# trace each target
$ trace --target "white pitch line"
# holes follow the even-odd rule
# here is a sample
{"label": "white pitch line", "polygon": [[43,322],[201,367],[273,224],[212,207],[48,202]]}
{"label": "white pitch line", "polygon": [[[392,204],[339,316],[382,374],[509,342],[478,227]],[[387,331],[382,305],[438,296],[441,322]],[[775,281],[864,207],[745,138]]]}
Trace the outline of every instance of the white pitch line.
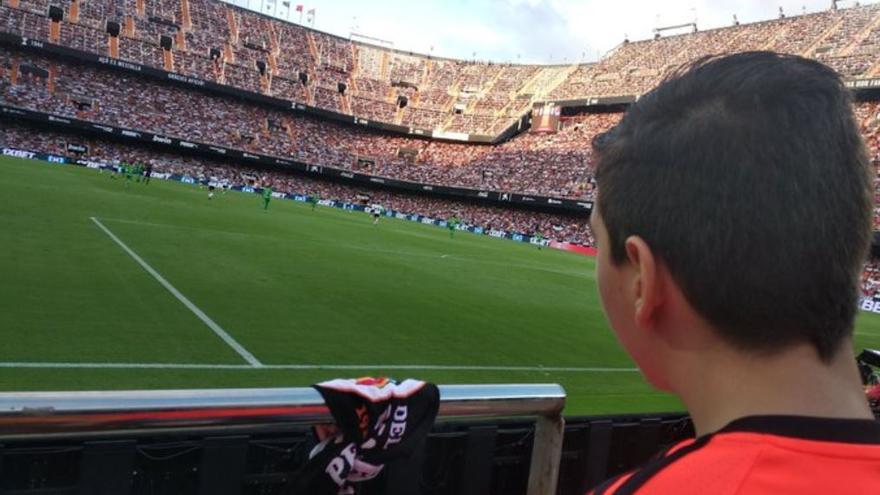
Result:
{"label": "white pitch line", "polygon": [[242,357],[252,367],[261,367],[262,363],[252,354],[240,344],[200,309],[195,305],[147,263],[106,227],[95,217],[89,217],[93,222],[164,287],[201,320],[219,337]]}
{"label": "white pitch line", "polygon": [[[444,371],[494,371],[517,372],[571,372],[598,373],[637,372],[638,368],[590,367],[553,367],[531,366],[478,366],[456,365],[340,365],[315,365],[301,364],[279,365],[261,364],[258,369],[265,370],[421,370]],[[223,370],[253,370],[255,366],[235,364],[196,364],[174,363],[87,363],[65,362],[0,362],[0,368],[13,369],[25,369],[29,368],[42,369],[160,369]]]}

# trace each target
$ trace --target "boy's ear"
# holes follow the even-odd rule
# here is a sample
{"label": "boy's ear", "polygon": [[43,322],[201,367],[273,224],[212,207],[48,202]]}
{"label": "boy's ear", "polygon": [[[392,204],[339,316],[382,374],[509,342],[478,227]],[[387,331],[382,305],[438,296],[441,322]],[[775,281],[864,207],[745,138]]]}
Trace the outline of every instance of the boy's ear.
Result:
{"label": "boy's ear", "polygon": [[652,328],[656,320],[658,307],[662,300],[662,288],[657,277],[659,277],[657,260],[649,245],[640,236],[629,236],[625,242],[625,252],[634,272],[630,287],[634,308],[635,322],[640,328]]}

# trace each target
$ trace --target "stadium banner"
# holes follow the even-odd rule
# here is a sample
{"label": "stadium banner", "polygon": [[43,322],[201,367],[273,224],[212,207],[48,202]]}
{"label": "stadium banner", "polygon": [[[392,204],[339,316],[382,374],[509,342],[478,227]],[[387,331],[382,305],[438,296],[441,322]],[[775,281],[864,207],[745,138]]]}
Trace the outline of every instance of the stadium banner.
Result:
{"label": "stadium banner", "polygon": [[436,138],[449,140],[454,141],[465,141],[465,142],[469,140],[469,135],[466,133],[457,132],[441,131],[433,132],[432,136]]}
{"label": "stadium banner", "polygon": [[8,148],[4,147],[0,152],[3,156],[46,161],[51,163],[62,164],[73,163],[69,158],[52,154],[22,150],[14,148]]}
{"label": "stadium banner", "polygon": [[561,113],[561,108],[552,102],[534,103],[532,111],[531,132],[538,133],[554,133],[558,132]]}
{"label": "stadium banner", "polygon": [[12,148],[2,148],[2,156],[8,156],[17,158],[30,159],[40,159],[36,156],[39,154],[34,152]]}
{"label": "stadium banner", "polygon": [[626,105],[634,103],[639,98],[635,95],[627,95],[625,96],[597,97],[590,97],[577,99],[561,100],[549,100],[541,103],[554,105],[565,108],[570,107],[600,107]]}
{"label": "stadium banner", "polygon": [[845,86],[851,89],[857,90],[862,89],[871,89],[880,88],[880,78],[874,78],[870,79],[860,79],[845,81]]}
{"label": "stadium banner", "polygon": [[66,145],[66,149],[68,152],[80,154],[88,153],[88,146],[81,144],[77,143],[67,142]]}
{"label": "stadium banner", "polygon": [[588,256],[594,257],[598,254],[596,248],[584,246],[577,244],[565,242],[549,241],[549,247],[553,248],[576,253]]}
{"label": "stadium banner", "polygon": [[381,186],[387,188],[416,193],[428,192],[434,195],[492,203],[503,202],[571,213],[581,216],[588,215],[592,208],[592,202],[482,190],[476,190],[456,187],[425,184],[359,173],[348,170],[304,163],[284,158],[252,153],[216,145],[210,145],[149,132],[122,128],[85,121],[71,117],[64,117],[0,104],[0,117],[12,116],[44,124],[123,138],[141,143],[149,143],[177,149],[183,149],[204,155],[248,162],[270,167],[277,166],[303,173],[318,174],[349,184]]}
{"label": "stadium banner", "polygon": [[353,119],[354,124],[378,130],[434,139],[454,141],[465,141],[479,143],[491,143],[496,139],[492,136],[465,134],[463,140],[459,136],[453,137],[435,136],[432,130],[374,121],[362,117],[339,113],[291,101],[241,89],[207,80],[162,70],[154,67],[79,50],[41,40],[23,37],[17,34],[0,31],[0,43],[42,52],[46,54],[61,56],[92,64],[135,73],[156,79],[210,92],[231,96],[289,111],[301,112],[351,124]]}
{"label": "stadium banner", "polygon": [[860,299],[859,308],[863,311],[880,314],[880,300],[865,297]]}

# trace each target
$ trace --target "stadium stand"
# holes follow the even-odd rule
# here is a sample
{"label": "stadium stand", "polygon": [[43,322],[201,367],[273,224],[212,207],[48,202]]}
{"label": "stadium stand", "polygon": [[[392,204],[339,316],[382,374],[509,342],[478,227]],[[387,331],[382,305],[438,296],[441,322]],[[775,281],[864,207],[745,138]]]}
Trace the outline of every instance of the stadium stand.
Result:
{"label": "stadium stand", "polygon": [[536,194],[556,197],[590,199],[591,178],[588,168],[589,150],[584,146],[595,134],[612,126],[620,114],[586,114],[564,119],[561,131],[550,135],[524,133],[498,147],[443,142],[379,133],[296,114],[292,115],[230,98],[213,96],[116,72],[0,48],[0,55],[6,59],[28,60],[26,66],[39,68],[47,77],[28,76],[11,85],[13,70],[5,74],[1,99],[6,104],[91,121],[279,156],[293,157],[304,162],[349,169],[357,168],[358,158],[369,158],[371,174],[425,183]]}
{"label": "stadium stand", "polygon": [[[799,54],[826,62],[848,78],[868,78],[880,71],[875,55],[880,36],[880,7],[873,5],[853,7],[620,44],[597,63],[560,66],[509,65],[451,60],[413,54],[351,41],[267,17],[214,0],[167,0],[138,2],[87,1],[70,2],[60,23],[60,42],[72,48],[107,55],[113,45],[105,29],[107,21],[121,23],[122,29],[114,56],[200,78],[364,118],[413,127],[474,134],[497,135],[528,111],[531,102],[547,99],[572,100],[601,96],[636,95],[644,92],[680,64],[708,54],[763,49]],[[37,39],[51,39],[48,2],[20,2],[18,9],[0,5],[0,21],[5,31]],[[163,35],[174,40],[167,54],[160,46]],[[409,96],[406,108],[396,108],[398,95]],[[342,83],[347,89],[343,95],[338,90]]]}
{"label": "stadium stand", "polygon": [[829,65],[848,78],[870,77],[878,68],[875,58],[867,47],[873,46],[877,24],[880,20],[880,8],[876,4],[789,17],[773,20],[634,42],[624,42],[596,64],[580,66],[562,83],[551,92],[551,98],[563,100],[605,95],[630,95],[641,94],[661,80],[665,75],[682,64],[706,55],[754,50],[767,50],[796,54],[817,59]]}
{"label": "stadium stand", "polygon": [[[869,76],[874,68],[871,48],[877,43],[877,7],[869,6],[838,10],[620,45],[599,63],[564,67],[512,66],[445,60],[399,52],[353,42],[278,21],[217,2],[201,0],[190,2],[158,2],[138,11],[135,1],[116,6],[111,2],[85,2],[76,20],[67,18],[62,21],[62,41],[70,47],[103,53],[107,36],[85,32],[100,27],[108,20],[122,20],[126,26],[119,44],[121,57],[156,67],[165,65],[159,45],[162,34],[183,41],[172,49],[177,69],[187,74],[317,105],[323,108],[415,126],[474,133],[496,133],[527,109],[527,103],[548,94],[555,99],[576,99],[590,96],[640,94],[678,64],[705,54],[763,48],[817,57],[850,77]],[[46,40],[49,21],[39,5],[23,2],[18,10],[3,6],[0,15],[8,31]],[[400,82],[413,86],[417,96],[398,117],[392,105]],[[300,73],[310,75],[311,90],[296,90]],[[351,88],[356,104],[336,91],[340,82]],[[261,85],[257,61],[269,67],[266,85]],[[212,62],[209,54],[213,48],[221,54]],[[460,105],[461,115],[449,112]]]}

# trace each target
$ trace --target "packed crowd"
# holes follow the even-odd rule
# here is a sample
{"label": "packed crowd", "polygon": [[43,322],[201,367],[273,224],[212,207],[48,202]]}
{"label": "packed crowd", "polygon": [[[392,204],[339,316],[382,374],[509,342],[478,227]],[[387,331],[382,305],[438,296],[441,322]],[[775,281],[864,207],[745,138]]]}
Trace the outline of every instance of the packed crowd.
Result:
{"label": "packed crowd", "polygon": [[[161,68],[167,68],[160,43],[162,35],[174,39],[171,50],[174,72],[230,85],[369,119],[431,129],[449,126],[450,130],[478,134],[497,134],[527,110],[529,103],[516,98],[515,93],[527,79],[522,74],[542,70],[537,66],[521,67],[438,59],[392,51],[347,40],[262,16],[215,0],[145,0],[141,11],[135,1],[91,0],[86,2],[73,0],[66,5],[59,42],[67,46],[109,56],[106,20],[121,23],[118,57]],[[46,1],[21,0],[18,8],[0,4],[0,29],[33,38],[48,39],[50,30]],[[467,91],[468,100],[479,104],[462,117],[453,114],[452,106],[461,91]],[[397,99],[401,95],[409,97],[408,106],[398,110]],[[341,82],[348,89],[342,96],[337,92]],[[266,75],[264,80],[257,64],[264,64]],[[513,105],[498,116],[495,111]],[[302,75],[306,77],[306,85],[300,82]]]}
{"label": "packed crowd", "polygon": [[658,35],[655,39],[623,43],[596,64],[580,66],[550,93],[554,99],[570,99],[581,98],[585,95],[626,95],[641,94],[655,85],[670,71],[685,63],[707,55],[755,50],[766,50],[795,54],[817,59],[833,68],[845,77],[864,77],[873,75],[880,66],[877,62],[877,54],[880,49],[880,4],[860,6],[856,3],[852,8],[828,10],[811,14],[788,16],[773,20],[748,24],[735,23],[730,27],[665,36]]}
{"label": "packed crowd", "polygon": [[[9,68],[0,74],[0,101],[15,106],[117,126],[280,157],[291,157],[306,163],[358,170],[365,173],[422,183],[560,197],[589,199],[591,194],[590,151],[588,145],[593,135],[614,125],[620,114],[587,114],[564,119],[560,133],[545,135],[526,132],[503,144],[495,146],[442,142],[378,132],[251,104],[238,99],[215,96],[106,69],[52,59],[0,48],[0,59]],[[17,60],[18,76],[13,85],[13,60]]]}
{"label": "packed crowd", "polygon": [[860,124],[860,129],[864,139],[874,167],[876,172],[874,176],[875,191],[874,202],[874,231],[880,231],[880,102],[870,101],[872,102],[863,102],[855,106],[855,112]]}
{"label": "packed crowd", "polygon": [[[498,146],[452,143],[405,137],[339,124],[302,115],[273,110],[234,99],[212,96],[123,74],[119,72],[48,59],[0,47],[0,101],[17,106],[114,125],[277,156],[292,157],[304,162],[349,169],[371,174],[423,183],[571,198],[591,198],[590,148],[586,143],[616,122],[620,114],[586,114],[563,118],[560,132],[553,134],[524,133]],[[877,103],[862,103],[856,107],[865,137],[872,151],[880,149]],[[12,84],[13,60],[17,60],[17,84]]]}
{"label": "packed crowd", "polygon": [[[270,186],[277,192],[306,195],[320,194],[321,198],[356,204],[380,204],[387,209],[439,219],[456,216],[466,225],[529,235],[540,232],[545,238],[588,245],[593,243],[586,218],[490,206],[339,184],[276,169],[271,170],[248,168],[235,163],[212,161],[201,158],[177,155],[157,150],[86,138],[82,136],[66,134],[0,121],[0,148],[6,147],[55,154],[110,165],[124,163],[152,164],[154,174],[177,174],[208,181],[226,187],[245,185],[257,187]],[[75,154],[67,150],[70,144],[86,148],[85,152]]]}
{"label": "packed crowd", "polygon": [[[173,37],[174,70],[190,75],[370,119],[417,127],[475,134],[497,135],[527,111],[532,101],[544,99],[577,99],[589,96],[641,94],[680,64],[709,54],[764,49],[813,57],[833,67],[846,77],[868,77],[880,71],[876,55],[880,49],[880,5],[857,6],[709,30],[691,32],[636,42],[624,42],[597,63],[568,66],[526,66],[441,59],[395,51],[351,41],[270,18],[214,0],[147,0],[143,2],[106,0],[72,0],[65,5],[65,17],[61,24],[61,42],[71,47],[107,55],[106,20],[116,20],[126,25],[119,40],[120,57],[155,66],[164,67],[160,37]],[[48,38],[47,0],[21,0],[18,9],[0,5],[0,29],[39,39]],[[408,106],[398,108],[397,97],[408,96]],[[256,64],[264,64],[266,76],[262,76]],[[340,96],[339,82],[348,89]],[[299,81],[305,75],[306,86]]]}
{"label": "packed crowd", "polygon": [[867,263],[861,277],[861,285],[862,295],[867,298],[880,298],[880,259],[873,259]]}
{"label": "packed crowd", "polygon": [[[620,113],[589,113],[563,117],[560,131],[553,134],[523,133],[500,145],[494,146],[444,142],[400,136],[332,122],[296,113],[284,112],[248,103],[241,100],[210,95],[106,69],[49,59],[0,47],[0,101],[11,105],[123,127],[287,158],[291,157],[306,163],[356,170],[363,173],[422,183],[560,197],[588,199],[592,197],[591,151],[588,145],[593,136],[611,127],[620,117]],[[866,102],[856,106],[864,135],[875,156],[880,149],[878,103]]]}

